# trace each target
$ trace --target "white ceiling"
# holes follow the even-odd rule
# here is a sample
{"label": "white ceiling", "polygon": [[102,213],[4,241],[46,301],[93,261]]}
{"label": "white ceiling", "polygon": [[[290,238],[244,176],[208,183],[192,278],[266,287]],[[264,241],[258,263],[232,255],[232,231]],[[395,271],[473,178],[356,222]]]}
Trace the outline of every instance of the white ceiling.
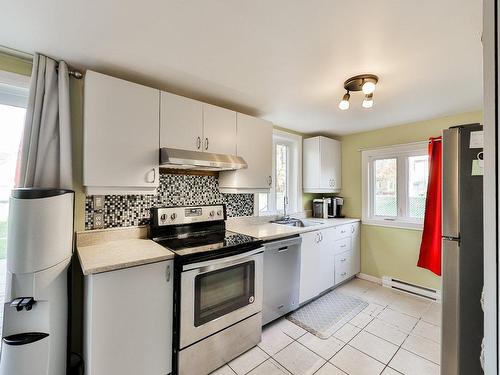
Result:
{"label": "white ceiling", "polygon": [[[430,0],[412,1],[390,0],[210,0],[46,0],[42,1],[0,0],[0,45],[31,53],[37,51],[64,59],[76,67],[92,69],[264,117],[278,125],[306,133],[344,134],[463,112],[482,109],[481,0]],[[359,73],[374,73],[380,76],[373,110],[361,110],[362,94],[352,94],[350,111],[340,112],[337,105],[343,93],[343,80]]]}

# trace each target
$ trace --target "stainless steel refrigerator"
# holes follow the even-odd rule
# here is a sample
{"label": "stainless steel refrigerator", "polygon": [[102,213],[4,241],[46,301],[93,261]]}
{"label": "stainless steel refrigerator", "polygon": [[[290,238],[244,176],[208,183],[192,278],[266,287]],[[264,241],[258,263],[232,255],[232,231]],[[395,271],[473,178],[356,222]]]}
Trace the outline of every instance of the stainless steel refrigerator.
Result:
{"label": "stainless steel refrigerator", "polygon": [[480,362],[481,343],[483,336],[483,313],[480,302],[483,285],[483,181],[481,159],[482,161],[482,125],[473,124],[449,128],[443,132],[443,144],[442,217],[442,312],[441,375],[462,375],[483,374]]}

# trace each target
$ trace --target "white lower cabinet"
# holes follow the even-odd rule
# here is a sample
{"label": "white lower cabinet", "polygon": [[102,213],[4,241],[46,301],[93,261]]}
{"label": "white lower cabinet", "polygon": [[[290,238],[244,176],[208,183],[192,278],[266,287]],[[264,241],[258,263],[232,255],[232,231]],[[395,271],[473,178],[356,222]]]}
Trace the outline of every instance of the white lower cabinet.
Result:
{"label": "white lower cabinet", "polygon": [[360,226],[359,222],[355,222],[325,229],[301,234],[302,240],[301,251],[300,282],[299,302],[302,304],[338,284],[354,276],[360,272],[360,245],[359,230]]}
{"label": "white lower cabinet", "polygon": [[142,374],[163,375],[171,373],[172,367],[173,269],[173,261],[169,260],[130,268],[85,276],[84,315],[84,355],[87,375],[107,375],[111,374],[130,375]]}

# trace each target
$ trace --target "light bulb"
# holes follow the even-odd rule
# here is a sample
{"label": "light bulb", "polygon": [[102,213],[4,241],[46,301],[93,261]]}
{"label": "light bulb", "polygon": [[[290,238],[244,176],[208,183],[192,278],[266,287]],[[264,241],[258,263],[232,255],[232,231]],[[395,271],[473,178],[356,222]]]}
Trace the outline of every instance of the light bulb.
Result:
{"label": "light bulb", "polygon": [[340,110],[345,110],[349,109],[350,105],[349,101],[350,97],[350,95],[351,94],[347,93],[345,94],[344,94],[343,98],[339,104],[338,106]]}
{"label": "light bulb", "polygon": [[374,82],[372,81],[365,81],[362,86],[362,90],[365,95],[372,94],[375,90],[376,86]]}
{"label": "light bulb", "polygon": [[373,94],[367,94],[364,99],[362,103],[362,107],[367,109],[372,108],[374,103],[373,102]]}

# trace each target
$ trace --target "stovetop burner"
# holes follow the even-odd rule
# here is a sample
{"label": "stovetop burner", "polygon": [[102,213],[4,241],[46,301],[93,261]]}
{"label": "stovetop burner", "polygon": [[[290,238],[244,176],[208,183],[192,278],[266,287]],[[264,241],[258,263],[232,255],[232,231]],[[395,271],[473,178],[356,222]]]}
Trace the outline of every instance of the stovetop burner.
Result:
{"label": "stovetop burner", "polygon": [[156,242],[161,245],[168,248],[177,255],[182,256],[203,252],[212,252],[221,249],[251,243],[256,241],[256,239],[249,236],[228,231],[201,231],[186,234],[182,234],[175,236],[155,239]]}

